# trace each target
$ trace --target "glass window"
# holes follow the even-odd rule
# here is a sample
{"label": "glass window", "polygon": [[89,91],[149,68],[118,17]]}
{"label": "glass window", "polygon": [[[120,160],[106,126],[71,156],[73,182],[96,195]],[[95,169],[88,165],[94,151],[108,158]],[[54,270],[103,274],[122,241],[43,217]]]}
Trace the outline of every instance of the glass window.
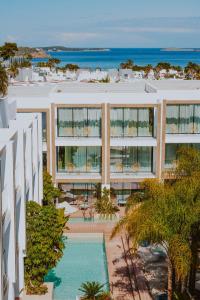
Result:
{"label": "glass window", "polygon": [[74,132],[74,136],[79,136],[79,137],[83,136],[87,136],[88,135],[87,128],[87,109],[85,108],[74,108],[73,111],[73,120]]}
{"label": "glass window", "polygon": [[110,116],[111,122],[110,120],[111,128],[111,136],[114,137],[124,137],[145,136],[153,136],[153,127],[154,113],[154,109],[152,108],[140,108],[142,109],[136,108],[112,108],[111,111]]}
{"label": "glass window", "polygon": [[152,172],[152,164],[153,158],[152,160],[153,152],[153,148],[151,147],[138,147],[138,167],[141,173],[142,172]]}
{"label": "glass window", "polygon": [[81,147],[71,146],[67,147],[61,146],[62,147],[57,147],[57,171],[59,172],[76,173],[100,173],[101,171],[101,147],[85,147],[79,146]]}
{"label": "glass window", "polygon": [[47,170],[47,152],[43,152],[42,154],[43,160],[43,170]]}
{"label": "glass window", "polygon": [[153,109],[143,108],[142,109],[138,109],[138,136],[152,136],[153,134]]}
{"label": "glass window", "polygon": [[113,189],[116,196],[117,203],[120,204],[125,204],[129,196],[135,192],[138,192],[140,188],[138,183],[111,183],[111,189]]}
{"label": "glass window", "polygon": [[112,147],[110,153],[110,167],[111,173],[127,173],[146,172],[152,172],[153,157],[153,148],[151,147]]}
{"label": "glass window", "polygon": [[166,144],[165,149],[165,168],[172,168],[175,164],[177,159],[178,159],[177,155],[177,151],[182,147],[193,147],[199,150],[200,150],[200,144]]}
{"label": "glass window", "polygon": [[167,106],[166,117],[166,133],[178,133],[178,129],[179,115],[179,107],[174,105],[169,105]]}
{"label": "glass window", "polygon": [[101,136],[101,111],[102,110],[98,109],[89,108],[88,111],[88,136],[92,137],[97,137]]}
{"label": "glass window", "polygon": [[72,113],[72,109],[70,108],[63,108],[59,109],[58,110],[58,136],[73,136],[73,130],[72,119],[73,121]]}
{"label": "glass window", "polygon": [[122,156],[123,148],[121,147],[115,147],[117,148],[112,147],[110,150],[110,171],[113,173],[118,173],[123,172],[123,167]]}
{"label": "glass window", "polygon": [[200,133],[200,105],[194,105],[194,133]]}
{"label": "glass window", "polygon": [[166,118],[166,133],[169,134],[191,134],[200,133],[200,105],[198,104],[196,105],[183,104],[179,105],[167,105]]}
{"label": "glass window", "polygon": [[134,108],[127,108],[125,109],[124,110],[124,136],[128,137],[133,136],[137,136],[137,116],[138,110]]}
{"label": "glass window", "polygon": [[193,133],[193,105],[180,105],[179,118],[179,133]]}
{"label": "glass window", "polygon": [[97,108],[59,108],[58,111],[58,121],[57,119],[58,136],[63,137],[100,137],[101,135],[101,109]]}
{"label": "glass window", "polygon": [[87,183],[70,183],[68,184],[60,184],[59,187],[66,195],[67,197],[73,199],[71,200],[75,200],[81,196],[82,200],[88,202],[86,201],[92,200],[90,201],[94,200],[95,184]]}
{"label": "glass window", "polygon": [[115,108],[111,109],[111,117],[110,115],[111,123],[111,136],[119,137],[123,136],[123,109],[121,108]]}
{"label": "glass window", "polygon": [[46,112],[42,112],[42,138],[44,142],[47,141],[47,123],[46,116]]}
{"label": "glass window", "polygon": [[100,147],[88,147],[87,150],[87,172],[100,172],[101,158]]}
{"label": "glass window", "polygon": [[176,158],[177,144],[166,144],[165,153],[165,167],[167,168],[172,167],[173,163],[174,161],[175,163]]}
{"label": "glass window", "polygon": [[130,173],[135,172],[137,172],[139,168],[138,163],[137,156],[137,152],[138,148],[136,147],[126,147],[125,149],[124,147],[125,153],[123,161],[123,168],[124,172]]}

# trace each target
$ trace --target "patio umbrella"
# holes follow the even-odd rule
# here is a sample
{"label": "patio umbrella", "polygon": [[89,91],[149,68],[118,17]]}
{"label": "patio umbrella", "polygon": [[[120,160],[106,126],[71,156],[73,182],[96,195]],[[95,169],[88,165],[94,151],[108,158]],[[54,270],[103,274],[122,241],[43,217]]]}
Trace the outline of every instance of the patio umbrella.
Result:
{"label": "patio umbrella", "polygon": [[55,206],[58,208],[64,208],[65,210],[65,214],[70,214],[75,213],[78,209],[72,206],[68,203],[65,201],[61,203],[59,203]]}

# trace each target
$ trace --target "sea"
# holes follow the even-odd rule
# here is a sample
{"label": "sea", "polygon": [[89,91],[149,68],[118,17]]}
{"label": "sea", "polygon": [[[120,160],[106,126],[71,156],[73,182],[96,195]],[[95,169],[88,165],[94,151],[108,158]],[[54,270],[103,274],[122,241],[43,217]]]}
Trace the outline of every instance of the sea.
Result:
{"label": "sea", "polygon": [[[51,56],[57,58],[61,60],[60,67],[70,63],[79,65],[79,67],[84,68],[100,68],[102,69],[119,68],[120,64],[121,63],[129,59],[131,59],[135,64],[144,66],[145,65],[150,64],[154,66],[159,62],[166,62],[170,63],[174,65],[178,65],[183,67],[187,65],[187,63],[191,61],[191,62],[200,64],[200,48],[197,52],[193,49],[167,50],[162,49],[158,48],[110,48],[112,49],[99,50],[95,51],[91,50],[85,51],[68,51],[52,52],[48,52]],[[33,59],[33,65],[40,61],[46,61],[49,59],[43,59]]]}

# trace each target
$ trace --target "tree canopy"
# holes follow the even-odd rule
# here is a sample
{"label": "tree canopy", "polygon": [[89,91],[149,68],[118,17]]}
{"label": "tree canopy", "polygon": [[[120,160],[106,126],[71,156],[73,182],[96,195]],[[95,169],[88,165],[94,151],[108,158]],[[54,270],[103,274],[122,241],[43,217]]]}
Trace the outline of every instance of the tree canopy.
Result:
{"label": "tree canopy", "polygon": [[141,185],[143,189],[143,193],[133,194],[129,200],[129,205],[125,216],[116,226],[113,232],[112,236],[123,229],[126,230],[131,240],[133,249],[137,249],[138,245],[141,241],[147,240],[152,243],[162,244],[167,254],[168,262],[168,300],[172,299],[172,289],[173,271],[178,282],[184,282],[190,271],[192,259],[194,254],[191,247],[191,239],[195,232],[195,241],[199,239],[198,229],[200,225],[200,163],[200,154],[198,150],[188,148],[184,148],[179,151],[178,161],[176,169],[174,170],[175,178],[173,182],[160,182],[154,179],[144,181]]}
{"label": "tree canopy", "polygon": [[5,60],[6,60],[10,58],[11,57],[15,56],[15,54],[18,50],[17,44],[15,43],[7,43],[7,42],[2,46],[0,48],[0,57],[2,57],[4,61]]}
{"label": "tree canopy", "polygon": [[61,195],[61,191],[58,188],[54,187],[52,180],[52,177],[48,172],[44,171],[43,174],[43,202],[45,205],[53,203],[55,199]]}
{"label": "tree canopy", "polygon": [[62,237],[63,229],[67,220],[64,216],[64,210],[58,210],[52,205],[42,206],[32,201],[29,202],[27,202],[26,219],[27,223],[26,227],[27,243],[27,255],[25,259],[25,281],[26,289],[28,294],[43,294],[47,291],[47,287],[43,284],[44,282],[44,277],[48,272],[51,268],[55,267],[57,261],[61,258],[63,253],[64,243]]}
{"label": "tree canopy", "polygon": [[4,96],[3,97],[7,94],[8,84],[8,78],[7,73],[4,67],[0,64],[0,96]]}

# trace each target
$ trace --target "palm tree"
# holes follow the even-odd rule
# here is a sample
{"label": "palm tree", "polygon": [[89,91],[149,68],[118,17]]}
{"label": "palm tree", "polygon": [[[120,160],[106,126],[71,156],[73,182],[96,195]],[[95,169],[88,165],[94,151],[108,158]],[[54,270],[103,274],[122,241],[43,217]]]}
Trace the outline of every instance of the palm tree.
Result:
{"label": "palm tree", "polygon": [[198,64],[190,62],[189,61],[186,67],[185,66],[185,71],[187,78],[191,79],[195,79],[196,77],[197,76],[198,76],[200,72],[200,68]]}
{"label": "palm tree", "polygon": [[93,282],[86,281],[88,282],[83,283],[79,289],[84,295],[81,298],[81,299],[86,300],[94,300],[99,299],[103,292],[103,285],[98,282],[92,281]]}
{"label": "palm tree", "polygon": [[54,58],[50,58],[47,63],[50,68],[53,68],[61,62],[59,59]]}
{"label": "palm tree", "polygon": [[98,198],[97,199],[94,205],[95,208],[98,214],[99,212],[100,216],[106,219],[112,219],[115,214],[119,211],[118,207],[114,204],[111,198],[111,193],[109,189],[104,188],[100,197]]}
{"label": "palm tree", "polygon": [[77,71],[79,68],[79,66],[75,64],[66,64],[64,68],[67,70],[73,71]]}
{"label": "palm tree", "polygon": [[[197,212],[199,209],[199,204],[198,206],[200,195],[200,151],[194,148],[182,147],[178,150],[177,154],[179,158],[176,165],[176,169],[172,171],[172,172],[176,179],[174,181],[179,188],[180,192],[183,196],[184,200],[186,195],[190,192],[190,198],[197,206]],[[189,291],[193,296],[195,289],[196,276],[196,272],[198,267],[198,255],[200,247],[200,218],[192,225],[191,230],[191,241],[190,246],[192,255],[192,259],[190,269],[189,280]],[[188,187],[188,182],[189,184],[189,190]]]}
{"label": "palm tree", "polygon": [[8,84],[8,77],[5,69],[0,63],[0,96],[4,96],[3,97],[7,94]]}
{"label": "palm tree", "polygon": [[120,68],[123,69],[132,69],[132,68],[134,64],[134,62],[130,59],[129,59],[125,62],[120,64]]}
{"label": "palm tree", "polygon": [[8,70],[7,70],[9,75],[13,78],[14,78],[18,75],[19,71],[18,67],[19,67],[18,63],[15,62],[11,64]]}
{"label": "palm tree", "polygon": [[3,60],[7,60],[11,57],[15,56],[15,54],[18,50],[17,44],[15,43],[7,43],[7,42],[2,46],[0,48],[0,57],[4,58],[3,59]]}
{"label": "palm tree", "polygon": [[[119,221],[119,222],[113,230],[112,237],[122,230],[126,230],[132,243],[133,249],[137,249],[139,243],[144,240],[147,240],[154,244],[161,244],[165,250],[167,255],[168,271],[168,300],[171,300],[173,295],[173,270],[175,270],[176,279],[181,282],[184,281],[189,272],[191,259],[190,240],[190,235],[191,227],[199,218],[199,211],[197,210],[198,205],[189,199],[191,191],[188,183],[186,190],[184,188],[184,195],[181,191],[180,186],[162,184],[156,180],[148,180],[143,183],[144,190],[144,201],[132,205],[123,219]],[[188,201],[181,201],[184,196]]]}

